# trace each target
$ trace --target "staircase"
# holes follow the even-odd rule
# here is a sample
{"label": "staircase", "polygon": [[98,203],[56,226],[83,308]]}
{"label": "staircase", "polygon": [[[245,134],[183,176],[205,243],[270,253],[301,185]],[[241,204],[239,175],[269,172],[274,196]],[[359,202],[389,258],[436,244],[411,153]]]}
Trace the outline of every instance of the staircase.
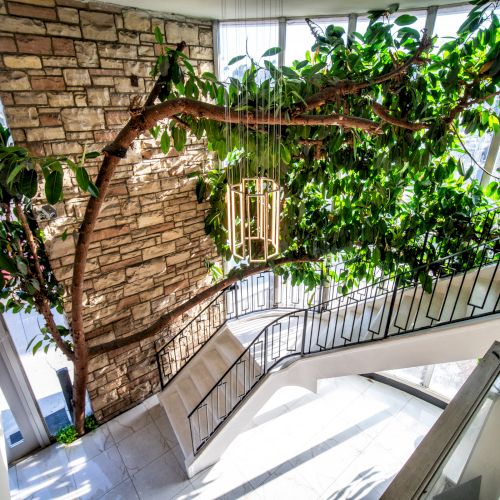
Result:
{"label": "staircase", "polygon": [[[215,462],[222,451],[246,425],[270,395],[282,385],[299,384],[315,390],[316,381],[320,378],[461,359],[482,355],[482,345],[488,346],[493,338],[500,338],[500,239],[495,239],[445,258],[383,279],[344,295],[337,296],[334,290],[317,289],[309,294],[277,279],[270,272],[259,275],[219,295],[184,329],[158,352],[157,357],[164,391],[158,396],[178,438],[190,476]],[[244,317],[257,310],[262,314]],[[419,335],[434,330],[433,336]],[[208,325],[201,334],[201,324]]]}

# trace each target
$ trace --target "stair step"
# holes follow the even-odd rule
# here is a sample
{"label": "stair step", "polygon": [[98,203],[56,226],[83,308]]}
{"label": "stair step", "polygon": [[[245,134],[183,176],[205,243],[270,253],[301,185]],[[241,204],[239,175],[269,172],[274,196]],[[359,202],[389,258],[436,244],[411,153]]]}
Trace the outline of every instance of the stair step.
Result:
{"label": "stair step", "polygon": [[185,457],[189,456],[192,452],[191,437],[187,417],[188,413],[180,396],[178,391],[173,390],[166,393],[160,394],[159,399],[166,413]]}
{"label": "stair step", "polygon": [[[192,411],[200,401],[202,399],[202,395],[198,389],[197,385],[194,379],[190,376],[184,376],[179,380],[177,385],[178,391],[186,409],[188,413]],[[193,374],[196,379],[197,379],[197,374]]]}
{"label": "stair step", "polygon": [[228,332],[221,335],[215,344],[217,350],[229,365],[233,364],[234,362],[240,355],[244,350],[244,349],[240,342],[231,334]]}

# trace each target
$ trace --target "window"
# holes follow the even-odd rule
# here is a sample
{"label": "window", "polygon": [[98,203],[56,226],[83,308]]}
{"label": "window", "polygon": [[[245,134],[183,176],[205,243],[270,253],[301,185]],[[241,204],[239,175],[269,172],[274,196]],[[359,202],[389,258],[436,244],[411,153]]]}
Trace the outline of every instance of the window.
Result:
{"label": "window", "polygon": [[[233,57],[247,54],[256,61],[259,62],[263,53],[269,48],[279,46],[279,25],[277,21],[257,22],[234,22],[220,23],[219,28],[219,78],[223,81],[230,77],[241,78],[244,72],[250,63],[250,59],[246,57],[230,66],[227,65]],[[277,65],[278,63],[278,54],[266,59]]]}
{"label": "window", "polygon": [[439,8],[437,14],[433,34],[438,36],[435,48],[436,49],[445,43],[456,37],[458,30],[465,20],[471,7],[472,6],[458,6],[460,7],[443,8]]}
{"label": "window", "polygon": [[[414,29],[420,32],[425,28],[427,14],[426,11],[421,11],[399,12],[399,11],[390,16],[391,23],[398,17],[403,14],[408,14],[417,17],[417,21],[409,26]],[[369,20],[367,16],[361,16],[357,18],[355,31],[361,34],[365,33],[369,23]],[[398,26],[394,26],[394,34],[399,28]]]}
{"label": "window", "polygon": [[[302,20],[289,20],[286,25],[286,38],[285,65],[290,66],[296,60],[304,60],[306,51],[310,50],[315,41],[315,39],[307,23]],[[333,25],[343,27],[345,32],[344,39],[347,39],[348,23],[348,19],[344,17],[340,18],[329,18],[311,19],[324,31],[329,25]]]}

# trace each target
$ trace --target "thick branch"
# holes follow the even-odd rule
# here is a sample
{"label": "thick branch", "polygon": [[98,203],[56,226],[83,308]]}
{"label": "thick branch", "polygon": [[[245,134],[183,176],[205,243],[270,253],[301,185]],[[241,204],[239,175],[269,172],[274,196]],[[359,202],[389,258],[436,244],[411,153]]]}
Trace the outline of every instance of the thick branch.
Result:
{"label": "thick branch", "polygon": [[127,346],[151,337],[162,331],[177,319],[194,307],[201,304],[214,295],[235,283],[250,276],[261,272],[266,271],[278,266],[291,263],[297,263],[314,262],[318,260],[306,257],[288,257],[273,261],[263,265],[250,267],[239,272],[204,290],[171,311],[162,316],[154,323],[146,329],[132,335],[89,348],[89,355],[93,356],[104,353]]}
{"label": "thick branch", "polygon": [[305,110],[320,107],[335,98],[359,93],[363,89],[392,80],[401,76],[407,72],[410,67],[416,64],[423,64],[422,53],[428,50],[432,44],[430,38],[424,33],[420,44],[414,55],[409,58],[403,63],[396,66],[390,71],[369,81],[357,82],[350,80],[342,80],[322,90],[306,99]]}
{"label": "thick branch", "polygon": [[386,108],[376,102],[372,102],[371,106],[374,113],[380,118],[384,121],[390,124],[395,126],[413,131],[418,131],[429,127],[426,124],[409,122],[403,119],[399,118],[393,117]]}
{"label": "thick branch", "polygon": [[335,113],[327,115],[317,115],[301,114],[294,116],[282,114],[276,116],[263,111],[240,113],[227,113],[227,109],[223,106],[219,106],[186,98],[180,98],[167,101],[145,109],[143,115],[145,128],[151,128],[158,121],[167,118],[171,118],[177,115],[186,114],[196,118],[205,118],[219,122],[248,125],[281,125],[285,126],[308,125],[331,125],[363,130],[375,134],[380,133],[380,125],[373,121],[363,118]]}
{"label": "thick branch", "polygon": [[74,353],[64,341],[61,336],[56,324],[51,310],[50,303],[47,297],[42,294],[45,286],[45,279],[41,267],[39,258],[37,245],[27,219],[20,202],[16,200],[15,204],[16,210],[16,214],[23,228],[33,260],[32,261],[35,268],[35,273],[40,285],[40,291],[41,298],[35,301],[39,307],[39,312],[43,315],[48,329],[57,345],[70,361],[74,361]]}

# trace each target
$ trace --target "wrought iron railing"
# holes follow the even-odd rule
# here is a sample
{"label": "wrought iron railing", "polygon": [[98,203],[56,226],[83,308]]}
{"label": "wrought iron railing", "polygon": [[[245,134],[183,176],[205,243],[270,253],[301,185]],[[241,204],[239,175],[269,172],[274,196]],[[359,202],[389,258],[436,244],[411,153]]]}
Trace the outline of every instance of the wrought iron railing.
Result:
{"label": "wrought iron railing", "polygon": [[[252,313],[273,310],[291,310],[302,309],[312,304],[318,304],[338,294],[338,288],[334,282],[330,282],[326,285],[320,285],[308,291],[304,285],[293,285],[290,279],[285,279],[270,271],[266,271],[241,280],[223,290],[214,298],[172,338],[157,347],[156,357],[162,390],[184,367],[193,357],[225,324],[228,320],[237,319]],[[346,264],[342,262],[331,266],[336,275],[340,275]]]}
{"label": "wrought iron railing", "polygon": [[273,321],[261,331],[188,416],[194,454],[198,453],[201,449],[262,379],[272,370],[289,358],[300,357],[431,328],[492,314],[499,312],[500,288],[499,282],[500,242],[497,238],[411,270],[401,272],[364,287],[315,305],[288,313]]}
{"label": "wrought iron railing", "polygon": [[[252,313],[284,309],[300,310],[332,300],[340,296],[340,287],[344,284],[340,278],[320,285],[309,291],[303,285],[293,285],[291,280],[267,271],[248,277],[225,289],[213,299],[171,339],[157,347],[156,357],[162,389],[184,368],[192,358],[228,320],[237,319]],[[443,239],[439,233],[428,232],[418,237],[417,246],[423,249],[415,262],[420,263],[428,262],[431,255],[442,255],[450,248],[459,248],[462,242]],[[464,223],[464,227],[469,229],[473,228],[480,241],[485,241],[499,231],[498,222],[499,207],[495,207],[478,213]],[[340,262],[332,266],[333,275],[340,277],[348,262]],[[397,269],[401,270],[409,267],[397,265]],[[467,244],[469,240],[466,236],[462,244]]]}

